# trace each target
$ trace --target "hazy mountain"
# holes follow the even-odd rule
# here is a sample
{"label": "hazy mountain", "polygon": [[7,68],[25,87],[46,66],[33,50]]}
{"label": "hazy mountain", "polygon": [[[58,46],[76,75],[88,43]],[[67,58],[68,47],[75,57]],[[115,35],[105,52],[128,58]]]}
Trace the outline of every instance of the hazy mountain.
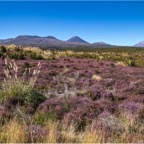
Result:
{"label": "hazy mountain", "polygon": [[66,41],[69,42],[82,43],[89,44],[89,43],[77,36],[75,36],[71,38]]}
{"label": "hazy mountain", "polygon": [[133,45],[136,47],[144,47],[144,41],[143,41],[139,42],[140,43]]}
{"label": "hazy mountain", "polygon": [[97,47],[109,47],[113,46],[104,42],[96,42],[91,45],[93,45]]}

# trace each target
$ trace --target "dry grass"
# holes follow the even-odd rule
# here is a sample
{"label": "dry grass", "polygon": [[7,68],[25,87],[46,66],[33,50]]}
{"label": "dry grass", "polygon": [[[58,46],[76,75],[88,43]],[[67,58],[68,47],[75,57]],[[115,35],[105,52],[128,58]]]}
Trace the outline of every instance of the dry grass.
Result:
{"label": "dry grass", "polygon": [[76,131],[76,125],[72,124],[66,125],[68,124],[63,123],[61,126],[60,137],[61,142],[66,143],[72,143],[79,142],[79,136],[77,132]]}
{"label": "dry grass", "polygon": [[[42,134],[41,133],[39,138],[38,136],[35,142],[50,143],[59,143],[57,142],[66,143],[103,143],[107,142],[112,143],[140,143],[144,142],[144,138],[142,134],[142,132],[138,133],[131,132],[126,130],[119,135],[112,134],[105,132],[104,129],[100,128],[95,129],[91,126],[87,127],[86,128],[85,130],[80,132],[76,131],[76,125],[74,124],[67,125],[64,123],[57,122],[51,121],[46,121],[42,127],[43,132],[44,131],[46,131],[49,133]],[[31,142],[27,135],[26,128],[29,126],[24,124],[20,124],[16,118],[14,118],[8,122],[0,128],[0,142],[5,143],[20,143]]]}
{"label": "dry grass", "polygon": [[127,66],[124,62],[117,62],[116,65],[119,66],[125,66],[123,67]]}
{"label": "dry grass", "polygon": [[37,47],[32,47],[28,46],[30,47],[26,47],[22,50],[27,51],[38,52],[42,53],[43,51]]}
{"label": "dry grass", "polygon": [[93,80],[98,81],[102,80],[101,76],[97,75],[93,75],[92,78]]}
{"label": "dry grass", "polygon": [[48,130],[48,134],[44,137],[43,142],[46,143],[57,143],[59,138],[58,127],[58,123],[57,122],[47,121],[45,124],[45,125],[44,129]]}
{"label": "dry grass", "polygon": [[15,119],[13,119],[8,122],[8,123],[1,127],[0,136],[0,142],[3,143],[23,143],[25,142],[25,138],[24,125],[23,126],[19,124],[17,120]]}
{"label": "dry grass", "polygon": [[93,130],[86,130],[86,131],[80,134],[79,138],[81,143],[101,143],[103,140],[103,135],[99,133],[95,130],[91,131]]}

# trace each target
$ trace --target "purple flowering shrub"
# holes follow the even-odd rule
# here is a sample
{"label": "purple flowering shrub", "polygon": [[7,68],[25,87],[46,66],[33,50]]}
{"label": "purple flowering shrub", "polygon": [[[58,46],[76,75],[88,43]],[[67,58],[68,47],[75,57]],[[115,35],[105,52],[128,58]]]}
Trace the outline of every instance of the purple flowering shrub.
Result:
{"label": "purple flowering shrub", "polygon": [[112,101],[116,100],[115,99],[113,95],[113,91],[109,90],[105,90],[107,89],[103,88],[103,85],[102,87],[99,83],[99,85],[95,85],[91,87],[90,88],[88,92],[88,94],[91,98],[91,99],[95,101],[95,100],[99,100],[101,98],[108,99]]}
{"label": "purple flowering shrub", "polygon": [[[103,91],[108,92],[107,90],[110,90],[115,89],[116,91],[116,95],[118,95],[118,97],[122,97],[124,95],[133,95],[137,94],[139,95],[143,95],[142,91],[144,86],[143,85],[144,78],[143,77],[143,72],[144,72],[143,68],[137,68],[139,67],[134,68],[130,67],[115,66],[115,67],[111,72],[111,68],[112,69],[110,65],[114,63],[110,62],[105,62],[107,61],[99,62],[94,61],[96,60],[88,59],[83,59],[69,58],[69,62],[66,58],[62,58],[58,60],[53,60],[49,61],[45,60],[18,60],[15,62],[17,63],[20,70],[21,71],[17,74],[22,76],[22,72],[24,68],[24,64],[27,62],[31,68],[32,71],[36,65],[39,61],[41,62],[41,72],[36,83],[37,88],[41,89],[42,88],[46,88],[49,86],[54,88],[56,86],[57,82],[52,78],[62,73],[64,77],[73,77],[73,73],[75,73],[79,72],[79,76],[76,80],[74,85],[78,88],[85,88],[93,94],[100,95],[97,93],[102,93]],[[91,79],[94,74],[101,76],[102,80],[100,81],[99,82]],[[0,60],[0,68],[3,69],[4,67],[3,62],[4,64],[4,60]],[[3,80],[3,73],[1,70],[0,75],[0,79]],[[92,90],[96,88],[98,90]]]}
{"label": "purple flowering shrub", "polygon": [[133,102],[134,101],[130,102],[124,103],[118,105],[118,107],[119,111],[126,112],[124,113],[131,114],[139,114],[139,112],[140,112],[144,109],[144,105],[139,103]]}
{"label": "purple flowering shrub", "polygon": [[[117,106],[120,104],[125,103],[132,101],[138,103],[142,103],[144,102],[142,89],[144,88],[143,84],[144,82],[143,72],[144,72],[143,68],[124,67],[124,66],[115,65],[115,63],[104,61],[100,62],[90,59],[63,58],[58,59],[60,60],[39,60],[41,62],[41,72],[36,82],[36,88],[39,90],[46,90],[51,91],[51,90],[55,91],[59,94],[63,94],[67,90],[73,92],[73,96],[76,97],[77,101],[83,98],[77,96],[81,96],[86,97],[91,99],[91,104],[94,101],[99,105],[101,109],[106,110],[106,109],[113,113],[113,112],[117,110]],[[45,110],[52,113],[56,113],[57,117],[61,119],[67,113],[71,110],[75,112],[78,106],[74,103],[72,103],[72,98],[65,100],[57,99],[57,94],[53,93],[52,97],[55,97],[52,99],[48,99],[38,108],[47,109]],[[17,60],[16,63],[18,64],[19,70],[18,76],[21,76],[23,71],[25,67],[31,67],[31,72],[37,64],[38,60],[29,59],[30,60]],[[101,77],[100,81],[93,80],[92,77],[94,75],[98,75]],[[4,67],[4,60],[0,60],[0,68],[3,69]],[[0,70],[0,79],[3,80],[4,73]],[[31,109],[29,105],[27,109]],[[64,97],[67,97],[66,92]],[[73,110],[72,107],[77,107]],[[64,88],[65,84],[67,89]],[[58,76],[61,74],[61,77]],[[37,109],[37,107],[34,108]],[[81,102],[82,104],[82,99]]]}
{"label": "purple flowering shrub", "polygon": [[58,119],[62,119],[62,118],[64,114],[65,113],[66,113],[68,109],[67,108],[65,104],[64,106],[64,101],[61,100],[57,98],[53,98],[46,100],[46,101],[39,105],[38,109],[40,112],[45,114],[46,115],[52,115]]}
{"label": "purple flowering shrub", "polygon": [[[81,97],[82,98],[77,97],[79,98],[72,99],[72,102],[75,101],[74,107],[72,107],[72,104],[70,110],[70,111],[64,115],[64,117],[63,121],[67,123],[75,123],[77,124],[79,128],[83,128],[87,124],[91,123],[93,119],[96,119],[97,117],[103,110],[97,103],[89,99]],[[71,100],[70,101],[69,105],[70,103],[71,105]],[[81,100],[78,100],[79,99]]]}
{"label": "purple flowering shrub", "polygon": [[13,98],[15,97],[11,98],[10,98],[1,104],[0,111],[0,122],[3,123],[7,120],[8,120],[13,117],[14,112],[16,107],[18,103],[18,102],[17,98]]}
{"label": "purple flowering shrub", "polygon": [[38,110],[46,115],[52,114],[56,116],[56,118],[63,121],[67,123],[71,123],[72,122],[82,126],[90,122],[100,114],[103,109],[95,102],[86,97],[82,97],[78,96],[79,97],[72,97],[67,99],[63,98],[60,99],[56,98],[51,98],[47,100],[39,106]]}
{"label": "purple flowering shrub", "polygon": [[[34,98],[35,103],[26,103],[21,99],[17,95],[7,99],[1,103],[0,112],[0,121],[2,125],[6,123],[5,121],[17,116],[17,109],[23,110],[21,111],[32,119],[32,124],[27,126],[25,129],[27,140],[26,142],[42,142],[43,137],[46,136],[49,131],[44,129],[45,123],[50,120],[56,122],[54,121],[59,121],[61,125],[61,123],[69,125],[72,123],[76,125],[75,132],[84,132],[88,125],[91,129],[91,131],[98,131],[103,134],[104,134],[106,138],[110,137],[113,135],[118,136],[125,131],[128,132],[132,129],[132,132],[137,131],[133,134],[137,134],[139,130],[143,131],[142,126],[137,126],[139,127],[129,129],[129,124],[128,126],[129,119],[127,120],[122,117],[123,115],[130,116],[131,119],[136,117],[137,121],[131,126],[133,127],[137,124],[143,123],[144,115],[144,98],[143,94],[144,90],[144,69],[139,67],[130,67],[118,65],[112,62],[104,61],[96,61],[92,59],[63,58],[62,58],[58,59],[45,60],[39,60],[41,63],[41,71],[35,84],[35,88],[38,93],[33,92]],[[33,70],[38,62],[38,60],[27,59],[25,60],[16,60],[19,69],[18,76],[22,76],[22,74],[25,68],[31,68],[31,72]],[[0,60],[0,69],[4,69],[4,60]],[[39,94],[45,97],[42,101],[36,99]],[[2,71],[0,71],[0,81],[3,81],[3,77],[4,75]],[[138,130],[134,130],[137,128]]]}

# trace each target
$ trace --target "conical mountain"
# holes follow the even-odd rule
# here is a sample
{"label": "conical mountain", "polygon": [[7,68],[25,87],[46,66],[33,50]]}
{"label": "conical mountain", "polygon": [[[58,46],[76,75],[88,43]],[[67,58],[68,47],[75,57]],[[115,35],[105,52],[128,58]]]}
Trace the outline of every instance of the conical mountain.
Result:
{"label": "conical mountain", "polygon": [[83,43],[87,44],[89,43],[77,36],[75,36],[67,40],[67,42],[72,42],[79,43]]}

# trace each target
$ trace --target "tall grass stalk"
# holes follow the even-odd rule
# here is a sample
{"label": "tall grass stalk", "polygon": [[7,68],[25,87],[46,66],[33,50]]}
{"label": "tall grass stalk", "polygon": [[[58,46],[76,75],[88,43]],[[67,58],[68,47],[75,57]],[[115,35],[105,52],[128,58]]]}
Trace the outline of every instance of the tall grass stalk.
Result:
{"label": "tall grass stalk", "polygon": [[34,90],[34,86],[37,79],[38,75],[40,72],[40,70],[41,66],[40,61],[37,66],[32,72],[32,74],[30,73],[30,69],[25,69],[25,71],[22,76],[19,76],[18,73],[18,67],[15,62],[14,60],[8,62],[5,58],[5,67],[4,71],[5,77],[3,83],[1,84],[0,97],[1,102],[6,100],[8,98],[12,97],[16,97],[20,99],[26,99],[23,101],[30,101],[32,95],[37,93]]}

